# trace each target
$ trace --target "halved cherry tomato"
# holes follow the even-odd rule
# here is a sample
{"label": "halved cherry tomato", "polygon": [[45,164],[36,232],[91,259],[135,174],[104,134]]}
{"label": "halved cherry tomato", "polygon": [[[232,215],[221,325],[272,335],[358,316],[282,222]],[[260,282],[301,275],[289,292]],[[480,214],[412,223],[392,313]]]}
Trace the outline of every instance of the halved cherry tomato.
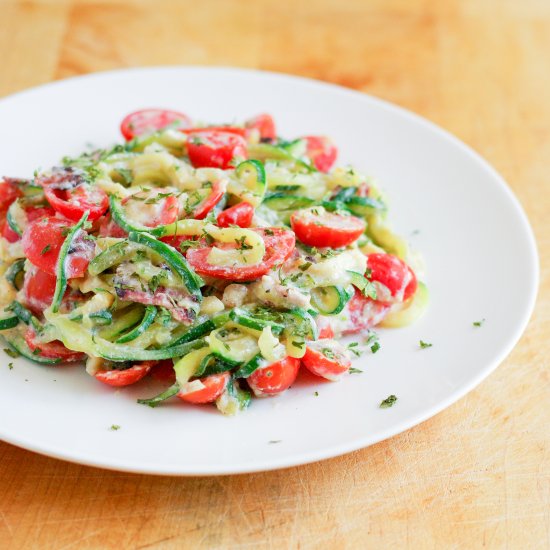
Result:
{"label": "halved cherry tomato", "polygon": [[[228,279],[234,281],[250,281],[258,278],[265,274],[275,265],[282,263],[292,252],[295,246],[295,238],[293,232],[278,228],[254,228],[253,230],[261,235],[265,243],[266,252],[261,263],[248,266],[244,265],[236,267],[232,266],[213,265],[208,263],[207,259],[212,247],[192,248],[187,251],[187,260],[198,274],[223,279]],[[237,245],[222,244],[220,248],[236,248]]]}
{"label": "halved cherry tomato", "polygon": [[200,202],[195,208],[190,218],[201,220],[205,218],[208,214],[224,196],[227,186],[225,182],[216,181],[213,184],[210,192],[203,201]]}
{"label": "halved cherry tomato", "polygon": [[236,225],[242,228],[249,228],[254,215],[254,208],[249,202],[241,202],[221,212],[217,217],[217,222],[218,226],[225,228],[231,225]]}
{"label": "halved cherry tomato", "polygon": [[203,131],[217,131],[230,133],[245,137],[247,131],[245,127],[222,125],[218,126],[194,127],[181,130],[184,133],[188,134]]}
{"label": "halved cherry tomato", "polygon": [[127,369],[121,370],[101,370],[95,373],[94,377],[98,380],[110,386],[117,387],[121,387],[130,385],[136,383],[147,375],[156,362],[154,361],[143,361],[145,362],[138,363]]}
{"label": "halved cherry tomato", "polygon": [[[390,254],[378,253],[367,255],[367,268],[370,270],[369,279],[383,286],[382,292],[378,292],[378,300],[389,303],[405,301],[415,293],[417,286],[417,280],[415,275],[411,268],[403,261],[397,257]],[[389,297],[387,292],[383,292],[386,288],[389,292]]]}
{"label": "halved cherry tomato", "polygon": [[283,359],[267,366],[256,370],[247,378],[247,382],[256,396],[271,395],[280,393],[288,389],[296,379],[300,365],[300,360],[288,356]]}
{"label": "halved cherry tomato", "polygon": [[272,140],[276,138],[276,130],[275,123],[273,118],[270,114],[262,113],[250,119],[245,122],[245,126],[247,130],[257,130],[259,134],[261,140]]}
{"label": "halved cherry tomato", "polygon": [[187,150],[190,162],[195,167],[211,167],[225,169],[229,168],[232,161],[237,158],[242,159],[247,159],[247,153],[246,142],[243,137],[229,132],[223,131],[198,130],[189,134],[189,138],[187,144]]}
{"label": "halved cherry tomato", "polygon": [[128,235],[128,233],[112,220],[110,214],[107,214],[101,218],[99,222],[98,232],[100,237],[105,237],[126,238]]}
{"label": "halved cherry tomato", "polygon": [[26,331],[24,337],[27,344],[31,350],[38,355],[46,358],[59,359],[65,362],[79,361],[85,359],[86,355],[84,353],[71,350],[65,347],[63,343],[57,340],[45,343],[37,342],[36,339],[36,334],[33,328],[29,327]]}
{"label": "halved cherry tomato", "polygon": [[164,382],[175,382],[175,372],[173,366],[173,361],[170,359],[164,360],[158,362],[154,367],[151,374],[154,379]]}
{"label": "halved cherry tomato", "polygon": [[[37,207],[29,206],[24,208],[25,213],[28,221],[33,221],[56,215],[55,212],[52,208],[46,207]],[[18,234],[15,231],[14,232],[6,221],[4,224],[2,231],[2,236],[11,243],[18,241],[20,238]]]}
{"label": "halved cherry tomato", "polygon": [[168,126],[172,126],[177,129],[184,129],[190,127],[192,123],[191,119],[185,114],[175,111],[151,108],[136,111],[129,114],[123,119],[120,128],[121,132],[125,139],[129,141],[138,136],[145,134],[154,132]]}
{"label": "halved cherry tomato", "polygon": [[160,225],[165,225],[173,223],[178,220],[179,212],[179,203],[176,195],[172,194],[167,195],[162,188],[150,188],[146,190],[139,191],[123,199],[122,204],[125,209],[127,216],[134,222],[150,227],[156,227]]}
{"label": "halved cherry tomato", "polygon": [[336,160],[338,152],[336,147],[329,138],[322,136],[308,136],[301,138],[307,141],[307,148],[306,153],[317,170],[324,172],[329,172]]}
{"label": "halved cherry tomato", "polygon": [[308,343],[304,357],[302,359],[302,364],[314,374],[329,380],[335,381],[348,371],[351,365],[351,361],[344,347],[337,341],[329,339],[321,339],[314,342]]}
{"label": "halved cherry tomato", "polygon": [[51,305],[55,291],[56,283],[56,276],[32,266],[30,269],[26,270],[23,285],[23,290],[26,305],[35,313],[40,314]]}
{"label": "halved cherry tomato", "polygon": [[301,242],[310,246],[338,248],[346,246],[357,240],[365,230],[366,225],[364,221],[354,216],[328,212],[318,208],[312,208],[295,211],[291,216],[290,220],[291,226],[297,237]]}
{"label": "halved cherry tomato", "polygon": [[[40,269],[52,275],[56,275],[56,265],[61,247],[66,237],[67,230],[73,225],[68,221],[53,217],[48,217],[29,223],[22,236],[22,244],[24,253],[31,263]],[[67,259],[67,278],[82,277],[94,255],[95,245],[92,241],[86,239],[87,235],[85,231],[81,230],[75,239],[73,248]]]}
{"label": "halved cherry tomato", "polygon": [[390,309],[389,305],[371,299],[365,296],[356,288],[355,293],[346,306],[348,313],[348,321],[347,325],[343,331],[343,334],[352,334],[364,331],[369,329],[381,322]]}
{"label": "halved cherry tomato", "polygon": [[204,388],[187,393],[182,393],[181,389],[177,395],[179,398],[188,403],[201,404],[214,402],[223,392],[230,378],[230,374],[227,372],[222,372],[224,373],[215,374],[201,378],[199,379],[205,387]]}
{"label": "halved cherry tomato", "polygon": [[[323,316],[319,316],[317,317],[318,321],[319,333],[319,339],[332,339],[334,336],[334,332],[332,326],[329,325],[331,324],[327,324],[323,326],[319,326],[321,323],[320,324],[321,319],[319,318]],[[331,322],[327,318],[327,323]]]}
{"label": "halved cherry tomato", "polygon": [[45,196],[52,207],[65,217],[73,221],[78,221],[87,210],[88,212],[88,221],[96,221],[107,211],[109,204],[108,196],[100,187],[90,185],[86,180],[82,172],[71,167],[54,168],[51,173],[38,176],[35,181],[44,188]]}
{"label": "halved cherry tomato", "polygon": [[18,187],[11,178],[4,178],[0,183],[0,214],[5,214],[9,207],[15,200],[23,195],[22,191]]}

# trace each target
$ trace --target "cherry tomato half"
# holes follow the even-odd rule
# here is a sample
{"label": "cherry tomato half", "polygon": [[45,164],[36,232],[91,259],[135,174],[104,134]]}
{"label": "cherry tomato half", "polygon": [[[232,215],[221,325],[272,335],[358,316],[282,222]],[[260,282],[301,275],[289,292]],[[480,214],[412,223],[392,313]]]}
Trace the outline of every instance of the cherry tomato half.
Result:
{"label": "cherry tomato half", "polygon": [[212,403],[222,394],[230,379],[230,375],[227,371],[222,373],[215,374],[201,378],[199,379],[205,387],[204,388],[187,393],[182,393],[181,389],[177,396],[185,402],[196,404]]}
{"label": "cherry tomato half", "polygon": [[389,292],[390,296],[387,296],[387,292],[379,292],[378,301],[384,301],[389,303],[405,301],[415,293],[417,286],[417,280],[415,275],[411,268],[403,261],[397,257],[390,254],[378,253],[367,255],[367,267],[370,271],[369,277],[373,282],[377,282],[385,287]]}
{"label": "cherry tomato half", "polygon": [[231,225],[236,225],[242,228],[249,228],[254,215],[254,208],[249,202],[241,202],[221,212],[217,217],[217,223],[219,227],[225,228]]}
{"label": "cherry tomato half", "polygon": [[307,136],[302,138],[306,140],[307,144],[306,154],[311,160],[316,169],[323,172],[329,172],[336,160],[338,152],[336,147],[329,138],[322,136]]}
{"label": "cherry tomato half", "polygon": [[33,328],[29,327],[26,331],[24,336],[27,344],[31,350],[38,355],[47,358],[56,359],[60,359],[61,361],[68,362],[84,360],[86,356],[84,353],[71,350],[65,347],[63,343],[57,340],[45,343],[37,342],[36,339],[36,334]]}
{"label": "cherry tomato half", "polygon": [[302,359],[302,364],[310,371],[316,375],[332,381],[338,380],[344,373],[348,371],[351,365],[351,361],[344,347],[338,341],[327,339],[321,339],[314,342],[308,343],[304,357]]}
{"label": "cherry tomato half", "polygon": [[[52,208],[46,207],[37,207],[29,206],[24,208],[25,213],[28,221],[33,221],[56,215],[55,212]],[[3,226],[2,231],[2,235],[8,242],[13,243],[19,240],[20,236],[16,232],[12,230],[6,220]]]}
{"label": "cherry tomato half", "polygon": [[99,221],[98,233],[100,237],[105,237],[126,238],[128,235],[128,233],[112,220],[110,214],[105,214]]}
{"label": "cherry tomato half", "polygon": [[45,309],[51,305],[55,291],[56,283],[56,276],[32,266],[30,269],[26,270],[23,285],[23,291],[25,298],[25,303],[34,313],[38,314],[42,313]]}
{"label": "cherry tomato half", "polygon": [[140,135],[152,133],[168,126],[174,127],[176,129],[184,129],[190,127],[192,123],[190,118],[185,114],[175,111],[151,108],[136,111],[129,114],[125,117],[121,123],[120,130],[125,139],[129,141]]}
{"label": "cherry tomato half", "polygon": [[101,370],[95,373],[94,377],[98,380],[110,386],[117,387],[121,387],[130,385],[136,383],[147,375],[156,362],[154,361],[143,361],[145,362],[138,363],[127,369],[121,370]]}
{"label": "cherry tomato half", "polygon": [[[22,244],[24,253],[31,263],[40,269],[52,275],[56,275],[56,266],[61,247],[66,237],[67,231],[72,224],[66,220],[53,217],[48,217],[29,223],[22,236]],[[67,278],[82,277],[94,255],[95,244],[84,237],[88,235],[82,229],[75,239],[72,250],[67,259]]]}
{"label": "cherry tomato half", "polygon": [[235,158],[246,159],[247,155],[246,141],[243,137],[229,132],[212,130],[199,130],[189,134],[189,138],[187,144],[187,150],[190,162],[195,167],[211,167],[225,169],[229,168],[231,163]]}
{"label": "cherry tomato half", "polygon": [[204,200],[201,201],[194,209],[191,218],[201,220],[205,218],[208,214],[218,203],[224,196],[227,186],[225,182],[217,181],[213,183],[211,190]]}
{"label": "cherry tomato half", "polygon": [[355,334],[369,329],[381,322],[390,309],[390,305],[375,301],[365,296],[356,288],[355,293],[346,306],[348,313],[348,321],[347,325],[343,331],[343,334]]}
{"label": "cherry tomato half", "polygon": [[273,395],[280,393],[288,389],[296,379],[300,365],[300,360],[292,357],[285,357],[285,358],[253,372],[246,380],[256,396]]}
{"label": "cherry tomato half", "polygon": [[364,221],[354,216],[328,212],[317,208],[297,210],[291,216],[290,220],[291,226],[297,237],[300,241],[309,246],[339,248],[349,245],[358,239],[364,231],[366,226]]}
{"label": "cherry tomato half", "polygon": [[[278,228],[254,228],[253,230],[261,235],[265,243],[266,252],[261,263],[255,265],[234,267],[230,266],[213,265],[208,263],[207,259],[212,247],[192,248],[187,251],[187,260],[198,274],[223,279],[228,279],[234,281],[250,281],[258,278],[265,274],[275,265],[282,263],[292,252],[295,246],[295,238],[293,232]],[[235,248],[237,245],[221,245],[225,248]]]}
{"label": "cherry tomato half", "polygon": [[189,128],[181,130],[184,134],[189,134],[202,131],[208,131],[225,132],[235,134],[244,137],[246,136],[247,131],[245,127],[223,125],[213,126],[197,127]]}
{"label": "cherry tomato half", "polygon": [[0,182],[0,214],[5,214],[9,207],[15,200],[23,195],[22,191],[19,188],[11,179],[5,179]]}
{"label": "cherry tomato half", "polygon": [[179,203],[177,197],[172,194],[167,195],[162,188],[149,188],[146,190],[139,191],[123,199],[122,203],[127,217],[134,222],[149,227],[155,227],[174,223],[179,218]]}
{"label": "cherry tomato half", "polygon": [[276,138],[276,129],[274,120],[271,115],[266,113],[262,113],[250,119],[245,122],[245,126],[247,130],[256,130],[259,132],[259,136],[261,140],[272,140]]}
{"label": "cherry tomato half", "polygon": [[88,221],[94,221],[100,218],[108,209],[109,201],[105,192],[99,187],[90,185],[86,180],[82,172],[69,166],[62,168],[54,168],[51,173],[38,176],[35,181],[44,188],[44,193],[51,206],[58,212],[68,219],[75,221],[80,220],[83,214],[88,211]]}

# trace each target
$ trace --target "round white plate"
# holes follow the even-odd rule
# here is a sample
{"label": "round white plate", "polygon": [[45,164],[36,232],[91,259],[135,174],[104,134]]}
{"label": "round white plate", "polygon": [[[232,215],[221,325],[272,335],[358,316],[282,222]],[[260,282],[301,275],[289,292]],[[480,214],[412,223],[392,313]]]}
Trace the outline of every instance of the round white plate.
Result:
{"label": "round white plate", "polygon": [[[339,145],[341,162],[350,162],[380,181],[390,198],[390,220],[424,255],[431,298],[430,310],[422,320],[409,328],[380,331],[381,349],[375,356],[369,352],[355,363],[365,372],[345,377],[340,383],[327,383],[303,374],[293,388],[280,397],[254,401],[247,412],[232,418],[224,417],[212,407],[194,407],[175,402],[153,409],[137,404],[135,398],[155,393],[151,381],[117,391],[94,381],[79,367],[44,368],[18,359],[10,371],[7,355],[0,361],[0,437],[9,442],[46,455],[95,466],[156,474],[207,475],[259,471],[296,465],[339,455],[393,436],[440,412],[474,387],[507,356],[523,332],[535,302],[538,274],[537,247],[525,215],[505,182],[484,160],[457,139],[422,118],[377,99],[339,87],[305,79],[262,72],[222,68],[173,67],[117,71],[56,82],[9,97],[0,102],[0,174],[27,177],[37,168],[55,165],[63,155],[79,153],[88,143],[105,146],[119,139],[118,123],[126,113],[149,105],[181,110],[201,121],[236,122],[263,111],[274,114],[281,136],[327,134]],[[399,400],[391,409],[379,409],[379,402],[394,393]],[[419,350],[419,339],[434,344],[430,349]],[[477,329],[472,322],[485,318],[483,326]]]}

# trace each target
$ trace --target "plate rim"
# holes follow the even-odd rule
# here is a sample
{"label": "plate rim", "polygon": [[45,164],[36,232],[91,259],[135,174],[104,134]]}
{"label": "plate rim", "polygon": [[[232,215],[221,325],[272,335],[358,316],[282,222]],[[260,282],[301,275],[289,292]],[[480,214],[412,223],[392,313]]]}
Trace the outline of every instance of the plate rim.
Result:
{"label": "plate rim", "polygon": [[322,80],[280,72],[220,65],[156,65],[147,67],[129,67],[89,73],[52,81],[16,92],[0,98],[0,104],[47,89],[54,89],[70,82],[130,73],[172,71],[237,74],[242,73],[259,76],[267,76],[289,81],[299,81],[311,86],[329,89],[342,95],[352,96],[404,117],[436,134],[441,138],[451,143],[478,164],[498,186],[508,199],[525,233],[532,270],[529,291],[521,319],[517,322],[513,335],[495,358],[478,371],[476,375],[453,391],[439,403],[388,428],[343,444],[336,444],[317,450],[260,460],[253,463],[241,460],[236,466],[202,467],[198,464],[185,467],[185,472],[175,464],[151,468],[150,463],[141,463],[137,460],[99,459],[89,459],[77,452],[66,450],[51,450],[47,446],[17,435],[6,435],[0,425],[0,439],[10,444],[48,457],[107,470],[149,475],[190,477],[195,476],[216,476],[264,472],[293,467],[338,457],[351,452],[363,449],[404,432],[435,416],[462,398],[474,389],[494,371],[507,357],[515,347],[524,333],[531,318],[536,304],[540,281],[540,262],[535,235],[523,206],[506,181],[492,165],[469,145],[447,130],[421,115],[399,105],[364,92]]}

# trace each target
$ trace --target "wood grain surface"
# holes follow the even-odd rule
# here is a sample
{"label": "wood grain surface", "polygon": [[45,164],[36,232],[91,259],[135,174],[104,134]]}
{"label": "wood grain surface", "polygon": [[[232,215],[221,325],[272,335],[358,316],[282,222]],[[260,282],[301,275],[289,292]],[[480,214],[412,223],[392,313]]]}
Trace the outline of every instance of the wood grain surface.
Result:
{"label": "wood grain surface", "polygon": [[319,78],[367,92],[414,110],[453,132],[487,158],[506,178],[528,213],[537,237],[542,267],[538,306],[524,337],[500,368],[473,392],[436,417],[399,436],[341,458],[273,473],[222,477],[182,479],[116,473],[60,462],[0,442],[0,548],[436,548],[506,548],[537,549],[550,548],[550,228],[550,4],[548,0],[236,0],[0,1],[0,96],[59,78],[120,67],[165,64],[209,64],[254,67]]}

